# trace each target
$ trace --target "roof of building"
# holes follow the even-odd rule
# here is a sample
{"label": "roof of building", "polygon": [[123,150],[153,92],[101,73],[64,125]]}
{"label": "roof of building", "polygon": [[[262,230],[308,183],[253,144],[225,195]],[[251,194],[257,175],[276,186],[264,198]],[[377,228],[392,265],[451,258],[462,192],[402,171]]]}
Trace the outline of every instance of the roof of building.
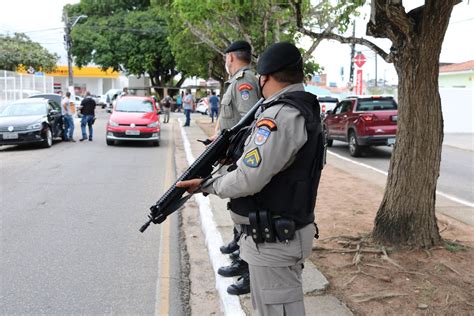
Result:
{"label": "roof of building", "polygon": [[456,72],[465,71],[474,70],[474,60],[470,60],[462,63],[458,63],[442,66],[440,68],[440,73],[452,72]]}

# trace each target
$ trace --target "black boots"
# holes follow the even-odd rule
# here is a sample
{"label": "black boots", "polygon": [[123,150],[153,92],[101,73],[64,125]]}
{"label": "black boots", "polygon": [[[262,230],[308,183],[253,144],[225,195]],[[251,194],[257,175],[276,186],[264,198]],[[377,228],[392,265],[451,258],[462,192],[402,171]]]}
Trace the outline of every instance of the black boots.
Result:
{"label": "black boots", "polygon": [[222,254],[230,254],[239,249],[238,240],[233,239],[233,240],[226,245],[220,247],[220,250]]}
{"label": "black boots", "polygon": [[237,282],[231,285],[227,288],[227,292],[232,295],[241,295],[250,293],[250,285],[249,272],[247,271],[239,278]]}
{"label": "black boots", "polygon": [[218,274],[224,277],[232,277],[242,275],[246,272],[248,272],[248,264],[244,261],[239,258],[235,260],[228,266],[220,267],[218,270]]}

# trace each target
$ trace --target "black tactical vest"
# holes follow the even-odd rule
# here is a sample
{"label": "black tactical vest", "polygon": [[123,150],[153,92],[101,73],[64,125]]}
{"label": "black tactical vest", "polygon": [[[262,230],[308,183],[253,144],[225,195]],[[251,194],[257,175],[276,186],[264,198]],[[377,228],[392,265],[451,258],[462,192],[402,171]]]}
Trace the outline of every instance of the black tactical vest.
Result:
{"label": "black tactical vest", "polygon": [[302,91],[284,93],[280,98],[269,104],[266,108],[276,104],[284,104],[298,109],[305,119],[308,140],[298,152],[293,163],[286,169],[277,174],[260,192],[253,195],[230,200],[229,206],[232,211],[246,217],[250,211],[259,210],[267,210],[273,214],[289,218],[294,220],[298,228],[314,222],[314,209],[321,172],[324,165],[325,154],[324,137],[322,133],[319,102],[313,94]]}

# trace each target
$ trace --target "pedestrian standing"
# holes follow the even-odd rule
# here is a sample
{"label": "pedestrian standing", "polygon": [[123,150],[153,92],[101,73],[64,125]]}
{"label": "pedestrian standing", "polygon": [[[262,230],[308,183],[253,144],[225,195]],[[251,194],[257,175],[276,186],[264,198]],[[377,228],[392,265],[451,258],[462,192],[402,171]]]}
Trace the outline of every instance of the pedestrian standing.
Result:
{"label": "pedestrian standing", "polygon": [[203,183],[202,178],[177,183],[177,187],[185,187],[192,192],[200,188],[204,192],[230,198],[229,208],[232,212],[240,215],[243,220],[235,224],[240,224],[243,234],[240,239],[241,257],[249,263],[252,305],[257,314],[265,316],[305,315],[302,281],[303,262],[310,255],[315,234],[314,211],[319,181],[324,162],[324,137],[321,125],[319,104],[316,96],[304,91],[304,78],[302,57],[295,45],[282,41],[267,48],[258,60],[259,86],[265,99],[262,105],[262,111],[252,125],[251,133],[244,145],[243,154],[236,163],[236,168],[232,171]]}
{"label": "pedestrian standing", "polygon": [[163,99],[161,102],[162,106],[163,106],[164,116],[164,123],[168,123],[169,122],[171,107],[173,101],[172,97],[168,96],[170,95],[168,93]]}
{"label": "pedestrian standing", "polygon": [[64,140],[67,141],[76,142],[73,138],[74,130],[74,121],[73,114],[71,108],[71,102],[70,100],[71,94],[68,90],[65,95],[65,98],[63,98],[61,106],[65,124],[65,135]]}
{"label": "pedestrian standing", "polygon": [[[82,141],[89,139],[91,142],[93,139],[93,124],[95,120],[95,111],[96,103],[91,96],[89,91],[86,92],[86,97],[82,100],[81,105],[81,109],[80,109],[82,116],[81,120],[81,124],[82,138],[79,140]],[[87,137],[86,128],[87,124],[89,132],[89,137]]]}
{"label": "pedestrian standing", "polygon": [[[216,134],[212,139],[221,131],[225,129],[229,129],[238,123],[240,120],[260,98],[258,91],[258,83],[254,73],[250,70],[251,56],[251,47],[249,43],[245,41],[240,40],[232,43],[225,51],[225,67],[229,77],[225,84],[225,92],[223,96],[216,125]],[[227,288],[227,292],[232,295],[240,295],[250,293],[250,281],[248,265],[239,255],[239,246],[238,242],[241,234],[240,225],[234,226],[234,238],[219,250],[224,254],[231,254],[232,263],[228,266],[218,268],[218,274],[225,277],[241,276],[236,283],[232,284]],[[231,213],[234,222],[240,220],[237,218],[239,215]]]}
{"label": "pedestrian standing", "polygon": [[183,100],[183,104],[184,112],[186,119],[185,124],[182,126],[186,127],[190,126],[190,116],[194,106],[194,100],[192,95],[190,89],[186,89],[186,94]]}
{"label": "pedestrian standing", "polygon": [[177,112],[181,112],[183,97],[183,92],[181,92],[178,96],[176,101],[177,107]]}
{"label": "pedestrian standing", "polygon": [[212,94],[209,99],[210,107],[210,112],[212,123],[214,122],[214,115],[216,116],[216,120],[217,120],[218,114],[218,106],[219,100],[217,96],[215,91],[213,91]]}

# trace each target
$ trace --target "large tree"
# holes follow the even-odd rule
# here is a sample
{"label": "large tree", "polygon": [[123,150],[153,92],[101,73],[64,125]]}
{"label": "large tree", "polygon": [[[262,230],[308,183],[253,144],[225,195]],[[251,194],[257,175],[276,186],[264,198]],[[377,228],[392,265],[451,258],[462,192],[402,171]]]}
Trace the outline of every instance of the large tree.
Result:
{"label": "large tree", "polygon": [[168,39],[169,34],[167,22],[163,18],[159,7],[151,7],[150,2],[142,0],[123,1],[89,0],[82,0],[79,4],[66,6],[65,9],[70,16],[82,14],[87,15],[87,19],[83,20],[75,26],[72,32],[73,47],[72,51],[77,65],[82,66],[92,62],[104,68],[111,68],[139,76],[148,74],[153,86],[170,86],[174,85],[173,79],[176,74],[174,57]]}
{"label": "large tree", "polygon": [[[392,155],[384,196],[376,216],[372,235],[377,242],[420,247],[429,247],[440,244],[441,240],[435,214],[436,186],[439,175],[443,134],[443,121],[438,84],[439,60],[441,48],[452,10],[459,0],[426,0],[424,5],[407,13],[401,0],[371,0],[371,16],[367,26],[367,35],[380,38],[388,38],[393,44],[388,53],[368,39],[342,36],[330,30],[313,30],[304,22],[312,17],[301,14],[301,1],[294,1],[296,11],[298,31],[318,41],[325,39],[333,39],[345,43],[353,43],[367,46],[389,63],[393,63],[399,78],[398,90],[399,100],[397,143]],[[365,1],[357,1],[361,4]]]}
{"label": "large tree", "polygon": [[31,67],[38,71],[51,71],[56,67],[56,63],[60,57],[57,54],[51,53],[38,43],[34,42],[23,33],[16,33],[12,36],[4,35],[0,35],[0,69],[14,71],[21,65],[27,69]]}
{"label": "large tree", "polygon": [[[275,1],[271,0],[255,1],[218,1],[196,0],[175,0],[169,5],[168,18],[170,26],[170,40],[179,70],[187,73],[205,78],[211,77],[223,83],[226,77],[224,65],[224,51],[233,41],[243,39],[248,41],[253,48],[254,60],[268,45],[282,40],[295,41],[296,28],[291,22],[290,17],[293,13],[289,1]],[[307,74],[316,73],[320,67],[308,58],[306,65]]]}

